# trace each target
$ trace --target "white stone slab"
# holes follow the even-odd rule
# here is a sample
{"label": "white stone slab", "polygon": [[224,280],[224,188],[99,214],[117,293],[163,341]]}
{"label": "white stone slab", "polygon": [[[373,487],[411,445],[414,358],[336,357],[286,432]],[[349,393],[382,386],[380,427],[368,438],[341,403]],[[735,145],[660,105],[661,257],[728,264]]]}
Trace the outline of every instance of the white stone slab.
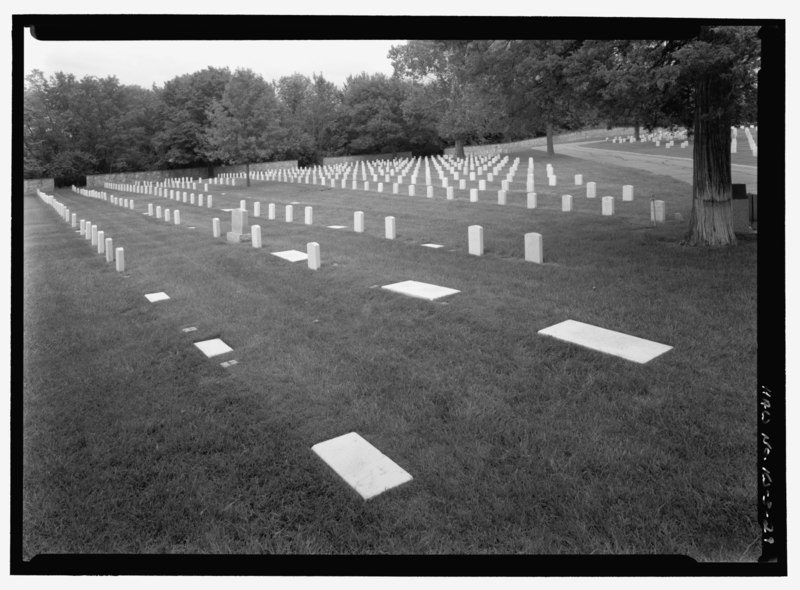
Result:
{"label": "white stone slab", "polygon": [[182,332],[186,333],[193,332],[197,330],[197,327],[187,327],[182,329]]}
{"label": "white stone slab", "polygon": [[331,225],[326,227],[333,229],[346,229],[346,226],[338,225]]}
{"label": "white stone slab", "polygon": [[440,244],[430,243],[425,243],[427,244],[422,244],[423,247],[434,248],[441,248],[444,246]]}
{"label": "white stone slab", "polygon": [[643,364],[673,348],[670,346],[573,320],[567,320],[560,323],[538,331],[538,333],[583,346],[594,350],[621,357],[631,361]]}
{"label": "white stone slab", "polygon": [[382,288],[394,292],[413,297],[432,301],[444,297],[455,294],[461,291],[449,288],[427,283],[411,280],[401,282],[382,286]]}
{"label": "white stone slab", "polygon": [[366,501],[392,488],[412,480],[412,476],[358,434],[353,432],[313,445],[311,450],[338,474],[341,478]]}
{"label": "white stone slab", "polygon": [[145,296],[150,302],[154,302],[171,299],[166,293],[162,292],[155,293],[145,294]]}
{"label": "white stone slab", "polygon": [[274,252],[270,253],[273,255],[292,262],[307,260],[307,254],[303,252],[296,250],[287,250],[289,251]]}
{"label": "white stone slab", "polygon": [[230,352],[234,350],[218,337],[214,339],[208,340],[193,343],[194,345],[202,351],[208,358]]}

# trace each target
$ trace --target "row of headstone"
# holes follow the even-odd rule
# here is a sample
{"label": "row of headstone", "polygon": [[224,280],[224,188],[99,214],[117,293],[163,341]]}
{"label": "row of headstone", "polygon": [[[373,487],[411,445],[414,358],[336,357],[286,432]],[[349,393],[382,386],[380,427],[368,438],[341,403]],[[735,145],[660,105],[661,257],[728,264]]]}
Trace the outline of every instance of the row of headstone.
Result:
{"label": "row of headstone", "polygon": [[63,221],[70,224],[82,236],[94,246],[98,254],[104,254],[107,262],[116,262],[116,270],[124,273],[125,267],[124,248],[120,247],[114,249],[112,237],[105,237],[105,232],[99,229],[97,225],[88,220],[78,219],[77,214],[72,212],[52,195],[49,195],[37,188],[37,195],[47,204],[55,209]]}
{"label": "row of headstone", "polygon": [[[543,254],[543,239],[540,233],[531,232],[524,235],[524,257],[526,261],[542,264],[544,259]],[[479,225],[472,225],[468,227],[468,251],[470,255],[479,256],[483,256],[484,252],[484,236],[483,227]]]}

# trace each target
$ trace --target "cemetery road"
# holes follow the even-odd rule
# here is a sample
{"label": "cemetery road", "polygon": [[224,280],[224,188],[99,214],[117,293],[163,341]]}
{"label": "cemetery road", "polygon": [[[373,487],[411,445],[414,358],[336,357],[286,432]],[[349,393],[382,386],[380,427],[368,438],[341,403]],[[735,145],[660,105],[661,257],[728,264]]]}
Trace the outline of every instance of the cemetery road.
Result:
{"label": "cemetery road", "polygon": [[[624,151],[591,148],[579,143],[556,144],[555,148],[557,153],[614,165],[635,168],[657,174],[667,175],[687,183],[691,184],[693,161],[689,158],[685,158],[665,156],[655,156]],[[757,167],[751,166],[732,164],[731,169],[733,183],[743,183],[747,185],[747,193],[757,193]],[[537,147],[533,149],[544,151],[546,147]]]}

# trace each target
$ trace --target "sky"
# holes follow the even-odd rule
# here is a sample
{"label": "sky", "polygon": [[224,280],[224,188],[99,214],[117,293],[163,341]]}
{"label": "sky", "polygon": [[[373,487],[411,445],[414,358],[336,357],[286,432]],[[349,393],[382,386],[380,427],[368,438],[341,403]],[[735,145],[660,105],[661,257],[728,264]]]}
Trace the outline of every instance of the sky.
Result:
{"label": "sky", "polygon": [[160,86],[177,76],[192,73],[209,67],[249,68],[269,81],[295,73],[306,75],[321,74],[340,88],[348,76],[364,72],[391,75],[393,70],[387,54],[392,45],[404,44],[403,40],[382,40],[202,41],[39,41],[27,33],[25,37],[24,54],[24,70],[26,75],[34,69],[40,70],[48,77],[58,71],[74,74],[78,78],[89,76],[101,77],[116,76],[121,84],[151,88],[153,84]]}

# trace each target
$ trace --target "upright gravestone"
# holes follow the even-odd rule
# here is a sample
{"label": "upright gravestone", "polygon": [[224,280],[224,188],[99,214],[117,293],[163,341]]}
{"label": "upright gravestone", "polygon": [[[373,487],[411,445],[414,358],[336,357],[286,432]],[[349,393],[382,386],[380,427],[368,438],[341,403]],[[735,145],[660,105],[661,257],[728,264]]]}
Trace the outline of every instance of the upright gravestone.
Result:
{"label": "upright gravestone", "polygon": [[203,207],[204,205],[204,196],[201,192],[198,196],[198,201],[197,203],[199,207]]}
{"label": "upright gravestone", "polygon": [[170,223],[171,221],[170,209],[165,209],[164,212],[164,218],[165,222]]}
{"label": "upright gravestone", "polygon": [[250,234],[245,232],[249,229],[248,216],[247,210],[241,209],[233,209],[231,212],[231,219],[232,231],[227,233],[227,240],[233,243],[237,243],[250,240]]}
{"label": "upright gravestone", "polygon": [[162,217],[162,210],[161,206],[156,206],[156,217],[157,219],[161,219]]}
{"label": "upright gravestone", "polygon": [[583,184],[583,178],[582,174],[575,174],[575,179],[574,181],[576,186],[579,186]]}
{"label": "upright gravestone", "polygon": [[250,228],[251,233],[252,245],[255,248],[262,248],[262,241],[261,226],[257,225],[252,225]]}
{"label": "upright gravestone", "polygon": [[471,189],[470,190],[470,202],[478,202],[478,189],[473,188]]}
{"label": "upright gravestone", "polygon": [[273,202],[268,205],[268,219],[271,220],[275,220],[276,216],[276,206]]}
{"label": "upright gravestone", "polygon": [[218,218],[213,218],[212,221],[212,234],[214,238],[219,238],[221,234],[220,219]]}
{"label": "upright gravestone", "polygon": [[360,233],[364,232],[364,211],[356,211],[354,214],[354,232]]}
{"label": "upright gravestone", "polygon": [[652,200],[651,203],[651,221],[655,223],[664,223],[666,218],[665,203],[663,200]]}
{"label": "upright gravestone", "polygon": [[102,255],[105,251],[105,235],[104,231],[97,231],[97,253]]}
{"label": "upright gravestone", "polygon": [[586,194],[587,198],[596,198],[596,182],[587,182],[586,185]]}
{"label": "upright gravestone", "polygon": [[468,251],[470,255],[482,256],[484,252],[483,230],[482,226],[476,225],[468,226]]}
{"label": "upright gravestone", "polygon": [[452,186],[446,188],[446,199],[449,200],[453,200],[454,198],[454,187],[450,187]]}
{"label": "upright gravestone", "polygon": [[319,243],[315,242],[307,243],[307,260],[309,269],[314,270],[318,270],[321,265],[320,252],[320,248]]}
{"label": "upright gravestone", "polygon": [[614,196],[603,196],[601,202],[602,200],[602,215],[607,216],[612,216],[614,213]]}
{"label": "upright gravestone", "polygon": [[147,215],[149,216],[153,216],[153,205],[154,204],[150,203],[148,205],[148,210]]}
{"label": "upright gravestone", "polygon": [[289,223],[293,222],[293,205],[290,204],[285,206],[285,221]]}
{"label": "upright gravestone", "polygon": [[207,206],[208,208],[212,208],[213,199],[211,194],[209,194],[208,197],[207,202]]}
{"label": "upright gravestone", "polygon": [[537,193],[533,192],[528,192],[527,195],[527,208],[529,209],[533,209],[537,208]]}
{"label": "upright gravestone", "polygon": [[562,212],[571,212],[573,207],[573,199],[572,195],[562,195]]}
{"label": "upright gravestone", "polygon": [[96,224],[92,224],[91,227],[91,233],[90,238],[92,247],[97,245],[97,241],[98,227]]}
{"label": "upright gravestone", "polygon": [[175,210],[174,213],[174,224],[176,225],[180,225],[180,212],[179,210]]}
{"label": "upright gravestone", "polygon": [[124,248],[118,246],[115,251],[116,267],[116,272],[125,272],[125,263]]}
{"label": "upright gravestone", "polygon": [[501,205],[506,205],[506,190],[499,190],[498,193],[498,204]]}
{"label": "upright gravestone", "polygon": [[386,239],[394,240],[396,237],[396,221],[394,216],[387,216],[385,219],[385,235]]}
{"label": "upright gravestone", "polygon": [[312,225],[313,223],[313,207],[311,206],[306,206],[304,210],[304,223],[307,225]]}
{"label": "upright gravestone", "polygon": [[113,239],[109,237],[110,238],[105,238],[105,248],[106,262],[113,262],[114,258]]}
{"label": "upright gravestone", "polygon": [[622,198],[623,201],[633,201],[634,195],[633,185],[623,185]]}
{"label": "upright gravestone", "polygon": [[530,233],[526,233],[524,237],[525,257],[526,261],[542,264],[543,262],[543,245],[542,234],[532,232]]}

